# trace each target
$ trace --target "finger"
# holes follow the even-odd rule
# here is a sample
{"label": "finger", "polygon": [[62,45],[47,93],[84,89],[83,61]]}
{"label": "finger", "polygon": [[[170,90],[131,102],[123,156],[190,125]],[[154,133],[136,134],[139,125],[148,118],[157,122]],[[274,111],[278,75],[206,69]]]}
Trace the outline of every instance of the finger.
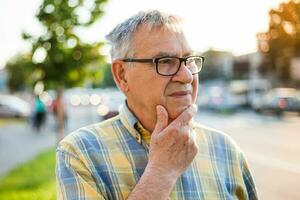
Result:
{"label": "finger", "polygon": [[196,134],[193,130],[191,133],[191,136],[188,141],[188,145],[189,149],[188,147],[188,152],[192,152],[197,153],[198,147],[196,140],[195,136],[196,137],[195,133]]}
{"label": "finger", "polygon": [[197,106],[194,104],[193,104],[190,106],[179,115],[172,123],[172,124],[176,124],[180,126],[184,126],[188,124],[189,124],[189,123],[195,115],[197,111]]}
{"label": "finger", "polygon": [[155,134],[160,132],[168,126],[168,113],[167,111],[163,106],[159,105],[156,108],[157,114],[157,118],[155,127],[153,133]]}

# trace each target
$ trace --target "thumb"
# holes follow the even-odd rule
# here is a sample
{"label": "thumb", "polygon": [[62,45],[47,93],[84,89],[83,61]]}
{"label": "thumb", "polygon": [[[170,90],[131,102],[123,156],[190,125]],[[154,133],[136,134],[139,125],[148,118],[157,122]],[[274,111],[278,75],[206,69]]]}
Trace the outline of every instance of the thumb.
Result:
{"label": "thumb", "polygon": [[168,113],[166,109],[162,106],[161,105],[157,105],[156,107],[157,115],[157,119],[155,127],[153,133],[158,133],[162,131],[163,129],[167,127],[168,123]]}

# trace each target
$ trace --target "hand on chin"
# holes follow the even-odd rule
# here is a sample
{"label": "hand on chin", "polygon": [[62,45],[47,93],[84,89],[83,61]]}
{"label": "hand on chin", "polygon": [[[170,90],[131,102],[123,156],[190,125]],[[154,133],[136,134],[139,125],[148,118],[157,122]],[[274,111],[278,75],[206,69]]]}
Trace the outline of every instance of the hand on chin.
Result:
{"label": "hand on chin", "polygon": [[174,120],[186,109],[191,105],[179,105],[181,106],[167,107],[167,110],[169,118],[169,123],[170,123]]}

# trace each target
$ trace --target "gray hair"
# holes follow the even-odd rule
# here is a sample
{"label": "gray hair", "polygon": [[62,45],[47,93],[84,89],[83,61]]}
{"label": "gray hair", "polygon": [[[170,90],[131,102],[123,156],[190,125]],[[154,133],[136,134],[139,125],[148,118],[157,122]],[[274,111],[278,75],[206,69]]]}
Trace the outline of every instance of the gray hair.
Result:
{"label": "gray hair", "polygon": [[171,29],[177,32],[181,31],[180,25],[181,19],[177,16],[169,14],[156,10],[149,11],[142,11],[119,24],[106,36],[106,38],[111,46],[110,55],[111,53],[111,59],[113,60],[122,58],[126,58],[128,56],[133,56],[134,52],[131,48],[132,37],[134,33],[140,25],[147,25],[147,28],[149,28],[149,32],[152,28],[159,27],[166,27]]}

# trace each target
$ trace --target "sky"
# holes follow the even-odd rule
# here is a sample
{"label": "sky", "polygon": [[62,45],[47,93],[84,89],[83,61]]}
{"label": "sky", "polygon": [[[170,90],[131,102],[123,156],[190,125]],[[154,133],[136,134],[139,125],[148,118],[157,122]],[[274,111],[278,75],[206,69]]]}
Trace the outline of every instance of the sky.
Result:
{"label": "sky", "polygon": [[[103,41],[106,34],[116,25],[120,22],[141,10],[158,9],[167,12],[173,13],[182,17],[184,21],[184,26],[188,40],[193,48],[197,51],[204,51],[210,48],[221,50],[229,51],[236,55],[251,53],[256,51],[256,33],[267,31],[269,18],[268,11],[272,8],[276,8],[283,0],[150,0],[108,0],[108,3],[104,6],[105,14],[96,24],[86,30],[78,32],[80,37],[87,42]],[[27,1],[21,0],[0,0],[0,69],[3,68],[8,59],[19,53],[28,51],[30,46],[26,41],[22,40],[21,36],[22,30],[38,36],[43,31],[42,27],[34,17],[42,0],[31,0]],[[107,48],[104,48],[103,52],[107,53]]]}

